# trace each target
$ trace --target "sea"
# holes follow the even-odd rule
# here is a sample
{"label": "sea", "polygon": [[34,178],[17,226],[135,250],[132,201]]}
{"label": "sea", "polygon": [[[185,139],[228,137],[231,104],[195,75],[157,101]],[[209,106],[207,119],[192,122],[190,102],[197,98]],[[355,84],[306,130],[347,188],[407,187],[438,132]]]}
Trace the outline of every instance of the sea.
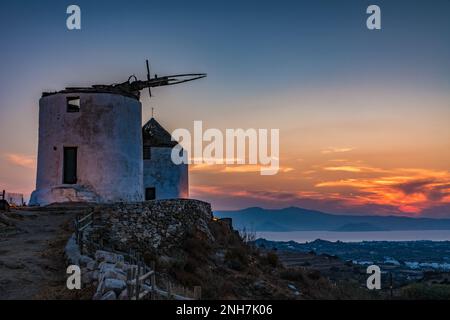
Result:
{"label": "sea", "polygon": [[256,232],[256,237],[274,241],[294,241],[300,243],[310,242],[318,239],[330,241],[354,242],[369,241],[417,241],[421,240],[442,241],[450,241],[450,230],[414,230],[410,231],[381,231],[359,232],[346,232],[324,231],[303,231],[281,232]]}

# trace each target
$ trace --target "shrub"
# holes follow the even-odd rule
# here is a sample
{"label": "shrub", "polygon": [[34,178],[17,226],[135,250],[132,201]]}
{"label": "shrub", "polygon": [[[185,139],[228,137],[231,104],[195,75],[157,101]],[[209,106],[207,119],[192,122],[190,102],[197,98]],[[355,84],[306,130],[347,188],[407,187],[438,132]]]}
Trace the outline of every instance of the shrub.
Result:
{"label": "shrub", "polygon": [[304,282],[305,278],[304,277],[304,273],[301,269],[295,268],[289,268],[282,270],[280,273],[280,277],[285,280],[292,281],[300,282]]}
{"label": "shrub", "polygon": [[267,262],[269,265],[275,268],[277,267],[279,263],[279,259],[277,254],[274,252],[268,252],[266,256]]}
{"label": "shrub", "polygon": [[320,271],[316,270],[310,270],[308,273],[308,278],[312,280],[318,280],[321,278],[321,274]]}
{"label": "shrub", "polygon": [[198,235],[194,234],[189,234],[186,238],[183,243],[183,248],[189,255],[191,257],[198,260],[203,262],[207,260],[211,248],[208,243],[207,243],[201,239]]}
{"label": "shrub", "polygon": [[450,300],[450,285],[438,284],[430,285],[419,283],[415,283],[402,288],[401,292],[401,296],[406,299],[425,300],[425,299],[432,300]]}
{"label": "shrub", "polygon": [[247,252],[243,246],[237,246],[239,247],[234,247],[229,249],[226,253],[224,258],[225,262],[229,265],[230,268],[240,271],[245,269],[248,265],[249,261]]}
{"label": "shrub", "polygon": [[332,266],[330,269],[330,271],[335,272],[339,272],[340,270],[340,268],[336,266]]}

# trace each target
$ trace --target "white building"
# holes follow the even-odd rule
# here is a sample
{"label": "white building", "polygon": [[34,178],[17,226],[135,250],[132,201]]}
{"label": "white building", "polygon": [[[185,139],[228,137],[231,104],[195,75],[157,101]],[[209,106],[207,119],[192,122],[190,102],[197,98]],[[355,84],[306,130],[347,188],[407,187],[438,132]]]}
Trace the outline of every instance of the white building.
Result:
{"label": "white building", "polygon": [[172,148],[178,143],[171,140],[171,135],[152,117],[144,126],[142,130],[143,140],[144,178],[145,200],[160,199],[188,198],[189,194],[188,179],[188,164],[183,164],[177,165],[172,162],[171,157]]}
{"label": "white building", "polygon": [[170,157],[170,151],[175,142],[170,141],[170,134],[152,118],[142,129],[142,106],[139,100],[139,95],[111,88],[94,86],[93,88],[71,88],[55,93],[44,93],[39,104],[39,135],[36,189],[31,196],[30,205],[44,205],[63,202],[131,202],[155,199],[188,197],[188,165],[174,165]]}

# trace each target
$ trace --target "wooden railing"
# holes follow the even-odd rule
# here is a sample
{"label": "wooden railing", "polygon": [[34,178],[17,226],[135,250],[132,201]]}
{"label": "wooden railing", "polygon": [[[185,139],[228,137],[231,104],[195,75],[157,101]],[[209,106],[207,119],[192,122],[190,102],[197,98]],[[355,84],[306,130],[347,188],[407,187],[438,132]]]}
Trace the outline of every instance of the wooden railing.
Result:
{"label": "wooden railing", "polygon": [[[131,300],[140,300],[150,296],[150,300],[155,300],[159,296],[169,299],[180,300],[201,300],[201,287],[199,286],[194,287],[193,297],[188,297],[185,295],[179,294],[174,292],[172,283],[168,279],[168,277],[160,273],[159,276],[166,279],[167,290],[164,290],[158,287],[156,283],[156,278],[157,274],[154,261],[152,262],[150,267],[146,266],[138,257],[138,260],[135,267],[127,271],[127,286],[128,298]],[[186,288],[184,288],[183,292],[186,292]]]}
{"label": "wooden railing", "polygon": [[94,214],[92,211],[91,213],[81,218],[77,217],[76,217],[74,222],[75,226],[75,231],[76,241],[80,249],[81,254],[83,254],[84,248],[84,233],[86,229],[92,226],[93,226],[94,220]]}
{"label": "wooden railing", "polygon": [[[156,272],[155,262],[151,262],[150,268],[144,263],[139,253],[135,252],[131,250],[127,253],[121,252],[110,248],[106,248],[103,243],[99,244],[89,241],[85,241],[84,236],[87,229],[94,226],[94,213],[92,212],[81,218],[79,216],[74,220],[76,240],[82,255],[86,244],[97,250],[105,250],[123,256],[134,267],[127,271],[127,291],[129,300],[140,300],[146,298],[150,295],[150,299],[155,300],[159,296],[169,299],[180,300],[201,300],[201,286],[194,287],[193,293],[193,297],[189,297],[173,292],[173,284],[168,280],[168,276],[164,274]],[[156,279],[157,275],[161,278],[165,278],[167,291],[157,287]],[[186,287],[182,291],[187,292]]]}

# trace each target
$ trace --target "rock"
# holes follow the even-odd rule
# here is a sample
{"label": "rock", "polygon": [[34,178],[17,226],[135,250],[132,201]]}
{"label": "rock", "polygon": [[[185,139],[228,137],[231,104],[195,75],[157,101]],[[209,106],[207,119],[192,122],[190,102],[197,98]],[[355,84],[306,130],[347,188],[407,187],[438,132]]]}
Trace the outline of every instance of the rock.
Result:
{"label": "rock", "polygon": [[127,289],[123,290],[120,294],[118,298],[120,300],[129,300],[128,293]]}
{"label": "rock", "polygon": [[95,259],[100,262],[102,262],[104,261],[108,263],[112,263],[114,264],[120,261],[124,261],[124,257],[121,255],[105,251],[99,250],[95,253]]}
{"label": "rock", "polygon": [[92,300],[101,300],[101,299],[103,295],[101,292],[96,292],[93,297]]}
{"label": "rock", "polygon": [[80,252],[78,244],[77,246],[75,235],[72,235],[69,239],[67,243],[64,252],[65,250],[65,255],[67,260],[70,265],[79,265],[79,261],[81,257],[81,253]]}
{"label": "rock", "polygon": [[88,284],[92,282],[94,280],[93,277],[94,272],[92,271],[88,271],[86,272],[82,272],[81,276],[81,280],[82,284]]}
{"label": "rock", "polygon": [[105,278],[104,282],[103,280],[104,286],[103,292],[104,291],[110,291],[112,290],[119,293],[120,294],[122,290],[126,288],[126,282],[123,280],[107,278]]}
{"label": "rock", "polygon": [[298,289],[292,284],[288,284],[288,288],[292,290],[293,291],[298,291]]}
{"label": "rock", "polygon": [[113,264],[105,262],[101,262],[98,267],[99,267],[99,271],[100,273],[104,273],[109,270],[114,270],[115,268],[115,264]]}
{"label": "rock", "polygon": [[79,259],[79,265],[82,267],[86,267],[89,263],[93,263],[94,262],[95,264],[95,261],[91,258],[90,257],[85,255],[81,255]]}
{"label": "rock", "polygon": [[266,286],[264,281],[263,280],[259,280],[254,283],[254,288],[258,290],[264,289]]}
{"label": "rock", "polygon": [[89,262],[86,266],[87,269],[91,271],[94,271],[97,267],[97,262],[94,260],[93,260]]}
{"label": "rock", "polygon": [[215,256],[217,260],[218,261],[222,263],[224,262],[225,258],[225,250],[218,250],[215,254]]}
{"label": "rock", "polygon": [[101,300],[117,300],[117,296],[115,292],[113,291],[109,291],[105,293],[101,298]]}
{"label": "rock", "polygon": [[103,279],[101,279],[98,284],[96,292],[93,299],[96,300],[102,299],[101,298],[104,292],[104,283]]}
{"label": "rock", "polygon": [[126,263],[124,261],[120,261],[115,264],[116,269],[119,269],[124,271],[128,270],[130,266]]}
{"label": "rock", "polygon": [[109,270],[108,270],[102,275],[104,279],[110,278],[108,279],[114,279],[126,281],[127,277],[125,273],[122,270],[118,269],[111,269]]}

